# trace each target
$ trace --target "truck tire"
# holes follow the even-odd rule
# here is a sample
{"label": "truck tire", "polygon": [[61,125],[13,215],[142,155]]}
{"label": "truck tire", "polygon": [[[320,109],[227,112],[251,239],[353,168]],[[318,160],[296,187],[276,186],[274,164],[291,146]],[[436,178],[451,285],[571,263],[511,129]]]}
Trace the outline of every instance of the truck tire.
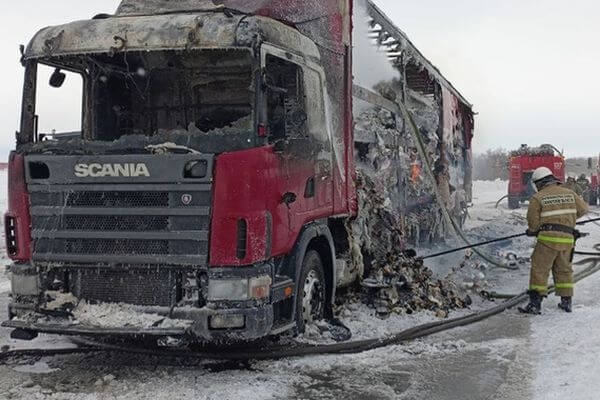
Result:
{"label": "truck tire", "polygon": [[305,255],[302,266],[298,289],[296,299],[296,324],[298,333],[304,333],[306,326],[316,321],[323,319],[326,299],[326,290],[322,260],[318,252],[310,249]]}
{"label": "truck tire", "polygon": [[513,210],[516,209],[520,208],[520,201],[519,197],[515,196],[511,196],[509,195],[508,199],[508,203],[509,209]]}

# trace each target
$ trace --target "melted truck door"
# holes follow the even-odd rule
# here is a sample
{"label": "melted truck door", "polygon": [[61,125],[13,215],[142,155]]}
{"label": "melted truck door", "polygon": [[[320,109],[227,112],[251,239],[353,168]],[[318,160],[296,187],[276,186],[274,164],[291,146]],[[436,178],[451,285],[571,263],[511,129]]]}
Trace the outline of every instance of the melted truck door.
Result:
{"label": "melted truck door", "polygon": [[319,66],[297,55],[264,43],[262,47],[263,88],[265,103],[263,118],[266,122],[269,140],[279,157],[286,193],[282,193],[282,200],[292,210],[292,214],[298,214],[298,219],[292,228],[300,228],[302,224],[317,218],[330,215],[333,208],[332,162],[333,158],[331,135],[326,119],[324,73]]}

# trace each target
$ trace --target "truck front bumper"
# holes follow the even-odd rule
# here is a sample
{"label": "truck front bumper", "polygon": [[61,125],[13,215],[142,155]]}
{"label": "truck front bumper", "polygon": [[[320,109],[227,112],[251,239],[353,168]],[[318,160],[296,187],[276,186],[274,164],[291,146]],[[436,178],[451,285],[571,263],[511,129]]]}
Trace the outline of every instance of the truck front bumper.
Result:
{"label": "truck front bumper", "polygon": [[[202,308],[189,305],[180,307],[146,306],[122,303],[125,307],[126,317],[117,320],[93,319],[83,322],[77,321],[77,311],[71,315],[60,307],[48,307],[45,300],[50,292],[45,290],[43,277],[38,268],[28,263],[11,267],[12,301],[8,307],[9,320],[2,323],[1,326],[31,332],[70,335],[103,336],[119,336],[184,337],[194,341],[214,343],[250,341],[262,338],[273,333],[274,319],[274,306],[268,298],[263,301],[248,300],[244,301],[223,301],[213,302]],[[268,274],[270,270],[270,265],[260,265],[243,269],[217,269],[209,271],[209,280],[251,278]],[[117,307],[116,312],[121,312],[121,303],[97,302]],[[143,323],[131,323],[140,315],[144,315]],[[109,307],[108,311],[101,310],[105,315],[114,309]],[[72,304],[77,304],[79,299],[73,298]]]}
{"label": "truck front bumper", "polygon": [[[196,341],[212,343],[250,341],[265,337],[271,333],[273,326],[273,306],[269,305],[247,308],[223,309],[210,309],[206,308],[196,309],[188,308],[171,312],[169,308],[157,307],[137,307],[138,312],[142,313],[163,316],[179,323],[173,327],[131,327],[127,326],[119,327],[93,326],[75,323],[67,318],[48,317],[47,313],[42,310],[38,313],[32,308],[18,304],[10,304],[9,309],[9,315],[13,316],[26,315],[26,318],[13,318],[2,323],[2,327],[13,328],[32,332],[67,335],[135,337],[145,336],[150,337],[167,337],[186,338]],[[228,328],[216,329],[211,326],[211,319],[216,318],[233,317],[239,321],[243,321],[243,325],[236,328]]]}

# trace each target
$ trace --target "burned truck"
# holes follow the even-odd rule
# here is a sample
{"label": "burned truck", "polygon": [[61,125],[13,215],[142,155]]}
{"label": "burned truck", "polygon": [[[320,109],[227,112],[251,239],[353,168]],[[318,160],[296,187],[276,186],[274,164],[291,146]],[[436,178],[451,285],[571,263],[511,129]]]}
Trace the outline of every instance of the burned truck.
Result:
{"label": "burned truck", "polygon": [[[251,340],[292,330],[301,332],[308,323],[331,315],[336,288],[353,282],[364,273],[366,260],[359,254],[366,246],[359,222],[355,150],[368,153],[372,142],[354,140],[352,58],[352,5],[351,1],[123,0],[115,14],[42,29],[22,52],[25,75],[21,124],[9,162],[9,208],[5,218],[7,250],[11,259],[12,298],[5,327],[15,328],[14,337],[31,338],[39,332],[99,336],[107,335],[191,338],[202,342]],[[433,157],[448,175],[465,161],[444,156],[451,153],[469,156],[472,131],[470,107],[398,30],[399,40],[392,54],[405,98],[436,105],[439,120],[433,129],[421,131],[429,147],[422,154]],[[35,93],[42,83],[38,69],[52,67],[49,85],[58,88],[74,75],[82,80],[81,130],[74,132],[40,132]],[[395,121],[390,136],[408,135],[408,129],[386,99],[370,91],[361,91],[363,100],[374,99],[367,113],[387,110]],[[398,139],[385,153],[396,159],[419,145]],[[100,314],[123,317],[103,324],[88,317]],[[459,178],[462,189],[470,190],[468,166]],[[373,28],[380,12],[369,2]],[[462,138],[455,148],[447,148],[459,131]],[[392,247],[402,234],[402,226],[397,226],[398,237],[390,238]]]}

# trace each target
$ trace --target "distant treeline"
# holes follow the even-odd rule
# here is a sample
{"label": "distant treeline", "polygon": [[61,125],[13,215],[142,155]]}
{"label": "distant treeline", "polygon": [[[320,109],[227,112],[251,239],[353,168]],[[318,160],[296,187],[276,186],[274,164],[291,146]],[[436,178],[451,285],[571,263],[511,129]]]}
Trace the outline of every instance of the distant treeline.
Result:
{"label": "distant treeline", "polygon": [[473,172],[475,180],[495,180],[499,179],[504,180],[508,180],[508,162],[509,152],[504,149],[495,149],[489,150],[482,154],[475,154],[473,158]]}

